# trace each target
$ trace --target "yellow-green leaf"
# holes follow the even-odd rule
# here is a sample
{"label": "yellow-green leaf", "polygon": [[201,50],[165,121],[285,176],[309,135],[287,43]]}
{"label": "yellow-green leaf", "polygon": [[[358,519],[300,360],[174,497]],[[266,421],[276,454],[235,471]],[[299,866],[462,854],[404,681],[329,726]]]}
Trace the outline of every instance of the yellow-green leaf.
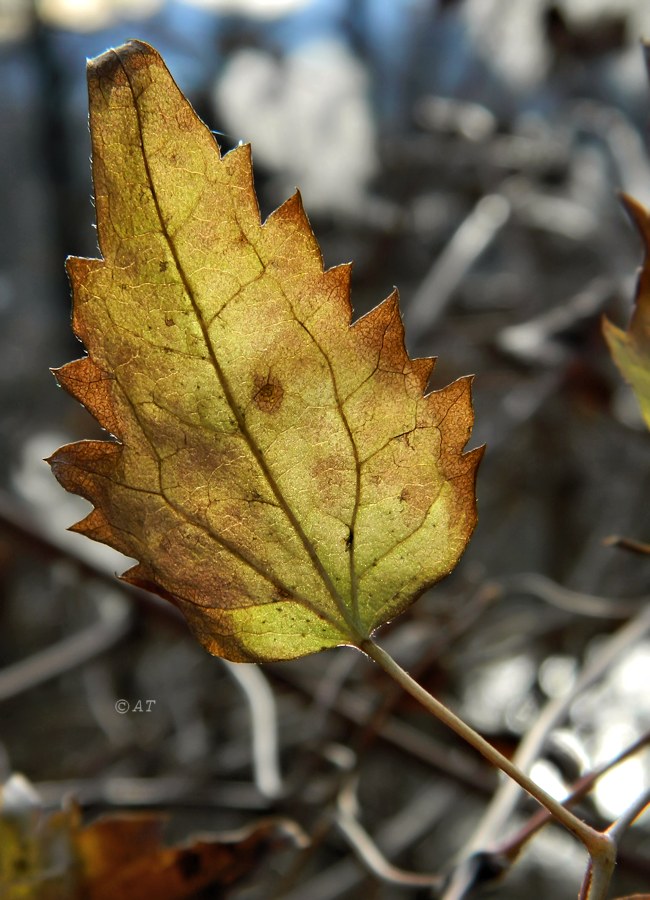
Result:
{"label": "yellow-green leaf", "polygon": [[70,258],[68,268],[74,291],[74,328],[90,355],[58,370],[58,379],[118,440],[81,442],[59,449],[50,462],[63,486],[89,499],[96,509],[74,529],[140,560],[122,577],[174,601],[208,651],[235,660],[289,659],[339,644],[359,644],[455,566],[475,525],[475,474],[481,451],[463,452],[472,424],[469,378],[425,395],[433,360],[407,358],[397,292],[351,326],[348,264],[324,271],[320,252],[297,193],[262,223],[253,186],[249,146],[240,146],[222,158],[214,138],[176,86],[156,51],[135,40],[90,62],[88,70],[96,210],[101,259]]}
{"label": "yellow-green leaf", "polygon": [[650,216],[647,210],[635,200],[625,196],[624,203],[642,238],[645,250],[645,260],[638,279],[634,311],[627,331],[621,330],[605,318],[603,325],[605,336],[613,358],[626,380],[631,384],[640,405],[646,423],[650,428]]}

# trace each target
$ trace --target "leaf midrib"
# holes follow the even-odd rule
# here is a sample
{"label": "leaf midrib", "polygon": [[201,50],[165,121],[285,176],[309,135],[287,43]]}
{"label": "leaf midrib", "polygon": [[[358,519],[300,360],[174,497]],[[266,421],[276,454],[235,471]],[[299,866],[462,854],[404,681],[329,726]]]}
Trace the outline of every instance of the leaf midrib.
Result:
{"label": "leaf midrib", "polygon": [[[172,238],[165,222],[150,168],[145,147],[141,111],[128,69],[117,52],[113,51],[116,55],[130,88],[137,122],[143,163],[151,194],[160,226],[161,232],[167,244],[185,292],[195,314],[211,363],[227,402],[235,417],[239,429],[248,447],[283,511],[300,540],[313,566],[333,600],[349,632],[349,636],[357,643],[362,642],[366,636],[361,634],[351,619],[343,599],[337,590],[296,516],[280,489],[262,454],[247,426],[234,397],[231,387],[219,362],[202,314]],[[266,272],[266,267],[260,257],[260,262]]]}

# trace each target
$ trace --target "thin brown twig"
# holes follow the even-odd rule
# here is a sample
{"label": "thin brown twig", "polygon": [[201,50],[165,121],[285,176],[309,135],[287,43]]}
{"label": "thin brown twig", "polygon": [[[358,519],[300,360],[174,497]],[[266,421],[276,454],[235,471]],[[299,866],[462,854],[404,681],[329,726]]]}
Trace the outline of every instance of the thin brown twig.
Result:
{"label": "thin brown twig", "polygon": [[489,762],[505,774],[551,812],[556,820],[560,823],[582,843],[592,860],[594,874],[587,900],[604,900],[606,888],[615,864],[615,846],[608,836],[597,831],[560,804],[555,798],[537,784],[519,767],[485,739],[462,719],[414,680],[396,661],[369,638],[360,645],[360,649],[373,659],[429,712],[479,752]]}
{"label": "thin brown twig", "polygon": [[624,813],[607,829],[607,833],[614,839],[618,846],[625,832],[644,812],[650,805],[650,787],[640,797],[636,799]]}
{"label": "thin brown twig", "polygon": [[[522,740],[513,758],[513,763],[523,770],[528,770],[539,754],[550,732],[565,716],[576,697],[604,675],[616,659],[650,631],[650,607],[640,611],[608,639],[582,671],[568,694],[550,701],[537,718],[533,726]],[[494,795],[474,833],[468,842],[466,857],[470,858],[478,853],[496,851],[494,841],[506,828],[523,793],[517,784],[509,780],[504,782]],[[446,888],[443,900],[460,900],[466,893],[466,873],[461,863]],[[601,890],[597,884],[594,890]]]}
{"label": "thin brown twig", "polygon": [[[571,806],[587,796],[599,779],[618,765],[647,746],[650,742],[650,730],[649,730],[613,758],[597,768],[587,773],[576,782],[568,796],[561,802],[566,806]],[[508,838],[494,848],[494,854],[501,859],[506,859],[512,864],[529,839],[535,835],[543,826],[553,820],[547,810],[542,809],[535,813],[516,834]]]}
{"label": "thin brown twig", "polygon": [[650,544],[629,537],[617,535],[611,535],[604,539],[603,544],[606,546],[619,548],[641,555],[650,555]]}
{"label": "thin brown twig", "polygon": [[[411,668],[411,673],[417,680],[421,680],[432,664],[447,650],[454,640],[458,639],[472,627],[488,606],[500,595],[492,584],[480,587],[467,602],[459,605],[460,612],[448,623],[438,628],[431,640],[427,642],[426,651]],[[369,720],[365,724],[359,739],[360,748],[367,749],[378,734],[382,725],[388,718],[403,695],[403,690],[397,683],[391,683],[383,694],[382,699]]]}
{"label": "thin brown twig", "polygon": [[[617,849],[624,833],[645,810],[650,804],[650,789],[648,789],[630,805],[630,807],[605,831],[612,839]],[[591,860],[586,871],[582,886],[580,891],[578,900],[588,900],[590,890],[595,879],[595,873]]]}
{"label": "thin brown twig", "polygon": [[[563,696],[550,701],[537,718],[534,724],[521,742],[513,758],[513,764],[526,771],[538,757],[550,731],[563,720],[571,705],[580,694],[604,675],[613,662],[650,631],[650,607],[646,607],[609,637],[579,675],[570,692]],[[496,836],[501,835],[511,820],[514,810],[522,795],[521,789],[511,781],[505,781],[494,796],[468,845],[470,853],[489,848]]]}

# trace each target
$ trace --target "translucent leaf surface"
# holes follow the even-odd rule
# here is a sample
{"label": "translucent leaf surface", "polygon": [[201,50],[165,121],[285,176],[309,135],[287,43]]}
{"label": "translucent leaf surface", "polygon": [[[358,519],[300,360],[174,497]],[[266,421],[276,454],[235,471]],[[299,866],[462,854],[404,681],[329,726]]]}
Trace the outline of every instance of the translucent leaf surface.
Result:
{"label": "translucent leaf surface", "polygon": [[297,193],[262,223],[252,181],[250,148],[242,145],[222,158],[215,140],[177,88],[159,55],[144,43],[131,42],[88,63],[96,211],[101,259],[69,259],[68,268],[74,291],[74,328],[89,354],[57,371],[59,380],[118,440],[81,442],[59,449],[50,462],[60,483],[90,500],[96,509],[74,529],[140,560],[123,578],[174,601],[209,652],[235,660],[288,659],[340,644],[359,644],[455,566],[476,523],[475,474],[481,451],[463,452],[472,424],[469,378],[461,379],[440,391],[424,394],[434,361],[407,357],[396,292],[352,326],[348,265],[323,271],[321,254]]}

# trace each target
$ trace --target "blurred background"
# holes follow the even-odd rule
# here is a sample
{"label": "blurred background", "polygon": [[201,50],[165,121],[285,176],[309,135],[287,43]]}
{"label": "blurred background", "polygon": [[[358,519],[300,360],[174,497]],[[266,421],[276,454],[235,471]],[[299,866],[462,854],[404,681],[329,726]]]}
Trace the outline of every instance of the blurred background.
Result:
{"label": "blurred background", "polygon": [[[274,812],[289,816],[314,839],[308,851],[280,841],[227,896],[251,898],[428,897],[431,887],[381,869],[375,851],[408,872],[446,874],[473,834],[498,780],[471,751],[404,697],[392,694],[381,673],[347,648],[260,670],[209,659],[167,607],[122,587],[112,576],[127,566],[116,554],[63,530],[85,513],[85,504],[60,490],[42,460],[63,442],[97,435],[97,428],[80,406],[58,389],[48,369],[83,353],[69,329],[70,299],[63,263],[67,254],[95,256],[84,60],[135,36],[153,44],[224,150],[251,141],[263,216],[299,187],[328,266],[353,260],[353,306],[360,316],[399,286],[410,353],[439,356],[432,388],[473,372],[476,422],[471,445],[488,444],[478,481],[480,525],[457,571],[384,631],[383,642],[424,684],[509,755],[543,717],[533,744],[533,776],[556,795],[636,742],[647,746],[650,723],[650,642],[647,611],[648,559],[604,542],[613,534],[648,542],[650,531],[648,436],[633,396],[613,366],[600,333],[603,312],[621,326],[629,319],[642,247],[616,196],[621,190],[650,203],[647,131],[650,100],[641,39],[650,35],[650,5],[627,0],[165,0],[0,0],[0,445],[3,463],[0,475],[0,776],[22,771],[50,810],[72,791],[88,813],[148,807],[172,813],[171,837],[240,827]],[[575,897],[584,855],[560,829],[545,828],[491,896]],[[579,810],[601,828],[650,787],[650,754],[641,750],[603,777]],[[614,896],[649,888],[648,815],[630,830],[621,849]],[[488,836],[491,847],[533,813],[534,805],[523,801]],[[439,889],[435,896],[470,896],[468,888]],[[155,700],[148,713],[135,711],[138,701]],[[130,704],[126,715],[114,711],[120,697]],[[467,879],[487,879],[489,864]]]}

